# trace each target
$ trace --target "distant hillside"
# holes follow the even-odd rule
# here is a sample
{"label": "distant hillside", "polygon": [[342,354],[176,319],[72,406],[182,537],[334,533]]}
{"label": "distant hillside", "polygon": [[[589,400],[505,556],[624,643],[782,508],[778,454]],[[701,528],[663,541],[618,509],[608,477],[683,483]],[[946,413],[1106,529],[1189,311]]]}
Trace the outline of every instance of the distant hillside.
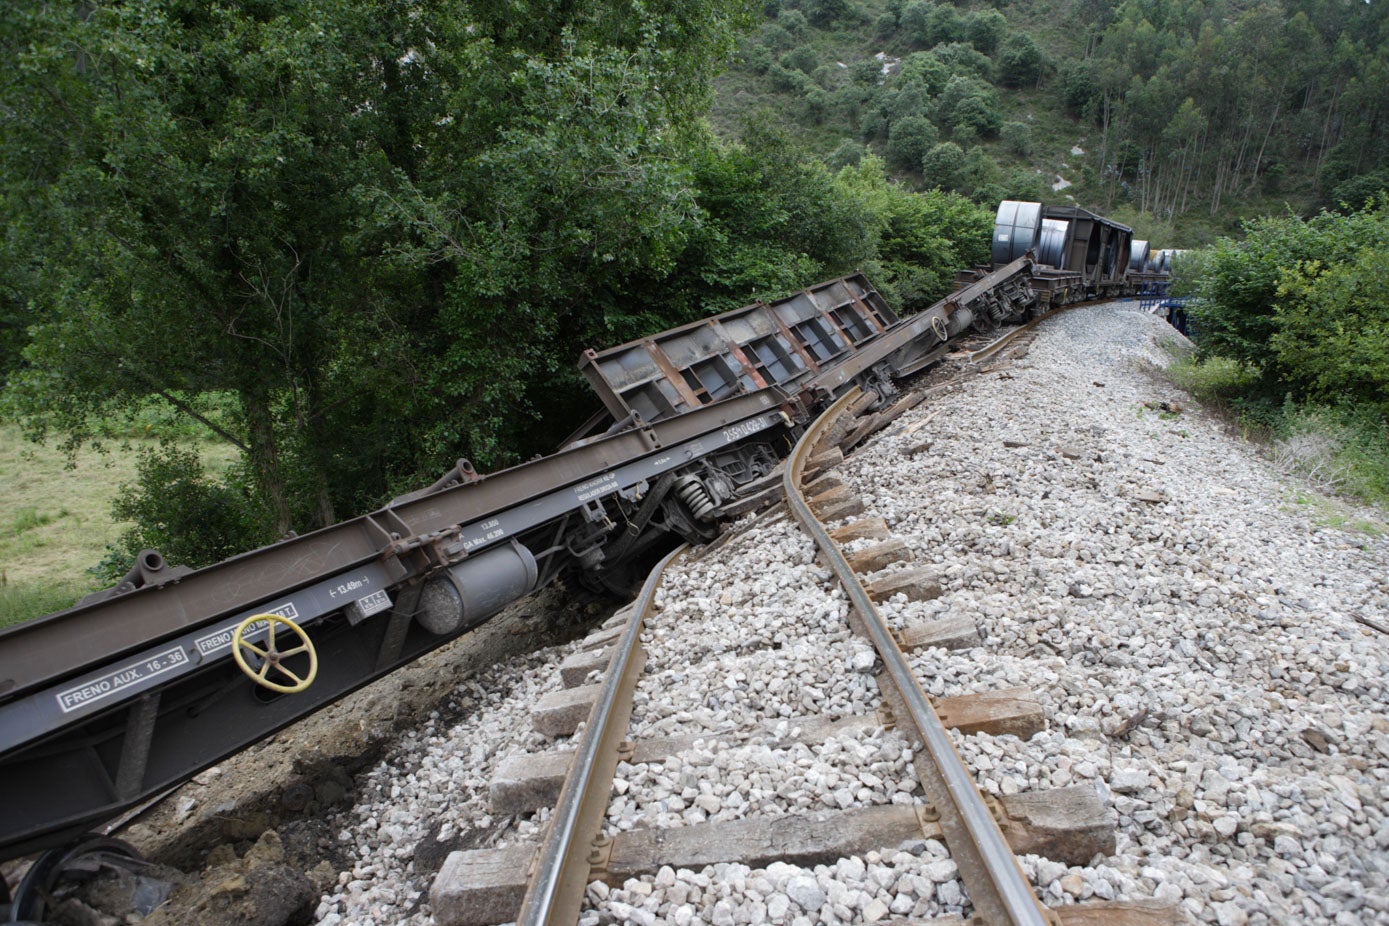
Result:
{"label": "distant hillside", "polygon": [[1012,3],[933,3],[923,0],[765,0],[765,21],[743,41],[735,65],[717,80],[712,120],[719,133],[737,137],[749,120],[774,123],[833,168],[852,162],[871,147],[902,180],[916,186],[960,192],[986,205],[1003,198],[1068,199],[1128,221],[1149,239],[1192,247],[1238,229],[1241,218],[1292,210],[1301,214],[1346,200],[1354,207],[1389,181],[1389,55],[1379,50],[1386,5],[1305,0],[1279,2],[1048,0]]}

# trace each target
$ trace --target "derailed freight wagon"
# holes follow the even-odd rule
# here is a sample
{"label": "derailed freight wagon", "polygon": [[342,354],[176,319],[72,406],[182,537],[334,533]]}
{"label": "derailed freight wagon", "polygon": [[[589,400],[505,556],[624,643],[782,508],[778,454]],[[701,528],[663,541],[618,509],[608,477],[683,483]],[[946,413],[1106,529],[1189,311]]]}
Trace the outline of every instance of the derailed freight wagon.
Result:
{"label": "derailed freight wagon", "polygon": [[1048,206],[1040,203],[1006,200],[999,205],[992,242],[992,262],[995,269],[1030,252],[1036,262],[1032,283],[1040,302],[1047,307],[1086,299],[1115,297],[1133,292],[1136,281],[1130,278],[1130,267],[1134,246],[1133,231],[1130,227],[1075,206]]}

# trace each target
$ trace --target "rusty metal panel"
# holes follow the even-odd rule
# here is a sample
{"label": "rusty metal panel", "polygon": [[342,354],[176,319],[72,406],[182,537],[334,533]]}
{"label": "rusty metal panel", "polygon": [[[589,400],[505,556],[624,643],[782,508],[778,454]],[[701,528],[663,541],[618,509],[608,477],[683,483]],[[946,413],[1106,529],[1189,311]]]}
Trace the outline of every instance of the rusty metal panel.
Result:
{"label": "rusty metal panel", "polygon": [[634,413],[649,421],[666,419],[695,406],[706,405],[773,385],[788,388],[806,374],[818,372],[822,365],[877,337],[898,321],[892,309],[861,273],[826,281],[771,303],[757,303],[602,351],[586,351],[579,366],[616,420]]}
{"label": "rusty metal panel", "polygon": [[[1127,226],[1077,207],[1046,206],[1043,210],[1044,228],[1048,220],[1068,222],[1070,227],[1060,268],[1082,272],[1086,286],[1092,287],[1101,283],[1121,280],[1126,267],[1133,230]],[[1048,247],[1049,257],[1054,245]]]}
{"label": "rusty metal panel", "polygon": [[735,311],[727,316],[720,316],[719,322],[729,339],[734,343],[742,345],[757,338],[771,336],[780,330],[761,303]]}

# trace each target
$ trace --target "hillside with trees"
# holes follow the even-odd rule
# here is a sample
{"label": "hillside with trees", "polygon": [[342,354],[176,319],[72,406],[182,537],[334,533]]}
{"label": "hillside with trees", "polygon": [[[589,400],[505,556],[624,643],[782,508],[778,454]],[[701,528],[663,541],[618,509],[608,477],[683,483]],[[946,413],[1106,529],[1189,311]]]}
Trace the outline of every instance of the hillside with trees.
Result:
{"label": "hillside with trees", "polygon": [[929,0],[766,0],[764,22],[742,42],[735,66],[719,78],[714,120],[736,120],[751,112],[779,123],[834,168],[851,162],[867,148],[882,156],[897,177],[920,188],[955,190],[987,205],[1002,198],[1053,199],[1065,197],[1128,221],[1148,238],[1190,247],[1238,230],[1241,218],[1284,211],[1284,203],[1300,214],[1345,202],[1356,208],[1389,181],[1389,45],[1384,4],[1317,0],[1126,0],[1042,0],[1026,3],[934,3]]}

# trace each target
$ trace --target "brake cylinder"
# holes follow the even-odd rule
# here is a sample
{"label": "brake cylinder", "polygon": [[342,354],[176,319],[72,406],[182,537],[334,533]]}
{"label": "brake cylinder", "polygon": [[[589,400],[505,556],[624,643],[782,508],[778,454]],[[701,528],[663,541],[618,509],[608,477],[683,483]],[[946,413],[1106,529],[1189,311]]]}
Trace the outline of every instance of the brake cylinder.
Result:
{"label": "brake cylinder", "polygon": [[416,619],[425,630],[438,635],[453,634],[477,626],[535,588],[538,572],[535,558],[525,546],[513,541],[508,545],[496,548],[466,559],[448,568],[424,584]]}

